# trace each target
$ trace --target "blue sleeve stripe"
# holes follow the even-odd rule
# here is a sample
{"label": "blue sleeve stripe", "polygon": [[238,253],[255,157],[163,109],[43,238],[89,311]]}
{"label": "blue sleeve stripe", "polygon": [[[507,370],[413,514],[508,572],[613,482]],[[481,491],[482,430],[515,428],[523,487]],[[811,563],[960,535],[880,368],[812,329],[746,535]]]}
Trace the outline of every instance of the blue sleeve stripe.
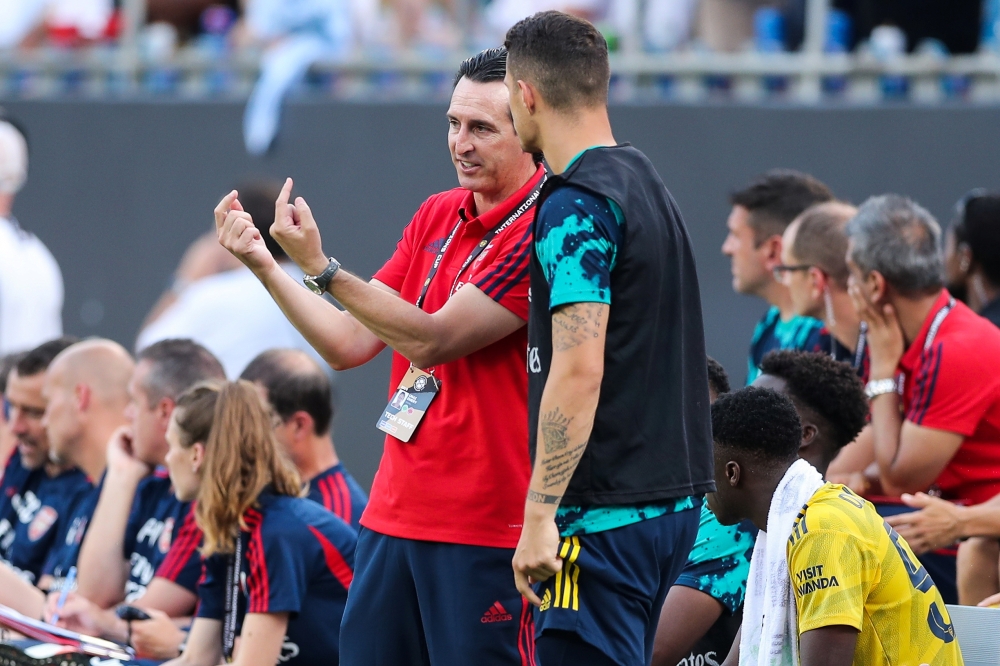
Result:
{"label": "blue sleeve stripe", "polygon": [[530,266],[525,265],[523,269],[498,292],[490,296],[495,300],[499,302],[512,288],[523,280],[528,277]]}
{"label": "blue sleeve stripe", "polygon": [[530,252],[532,229],[531,225],[527,225],[525,233],[500,265],[484,277],[476,282],[476,286],[488,294],[499,286],[516,270]]}

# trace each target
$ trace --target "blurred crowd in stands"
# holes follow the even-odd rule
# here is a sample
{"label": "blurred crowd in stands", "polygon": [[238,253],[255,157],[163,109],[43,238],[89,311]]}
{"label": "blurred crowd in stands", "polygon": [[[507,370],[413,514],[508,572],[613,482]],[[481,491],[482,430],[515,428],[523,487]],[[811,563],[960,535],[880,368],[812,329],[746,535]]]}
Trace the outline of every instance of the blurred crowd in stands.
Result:
{"label": "blurred crowd in stands", "polygon": [[[765,52],[798,50],[804,41],[806,0],[381,0],[315,0],[293,3],[269,0],[145,0],[147,24],[142,35],[145,47],[155,55],[185,44],[201,45],[213,51],[270,45],[288,35],[317,31],[336,43],[338,49],[386,56],[412,50],[428,55],[470,50],[496,43],[515,21],[541,10],[558,9],[583,16],[601,27],[613,50],[627,47],[658,53],[680,50],[736,52],[752,49]],[[913,3],[894,0],[834,0],[825,49],[829,52],[848,52],[859,47],[890,55],[916,51],[965,54],[996,45],[1000,8],[998,0],[922,0]],[[114,42],[122,33],[124,0],[0,0],[0,50],[43,46],[68,47]]]}

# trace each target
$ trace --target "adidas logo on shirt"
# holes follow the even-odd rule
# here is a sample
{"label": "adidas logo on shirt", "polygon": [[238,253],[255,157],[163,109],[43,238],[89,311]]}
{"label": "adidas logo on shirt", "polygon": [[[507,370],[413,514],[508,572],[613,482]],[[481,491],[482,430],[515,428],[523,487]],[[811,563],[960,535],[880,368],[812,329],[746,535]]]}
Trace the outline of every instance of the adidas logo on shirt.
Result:
{"label": "adidas logo on shirt", "polygon": [[490,623],[510,621],[513,620],[513,616],[497,601],[485,612],[481,619],[481,623]]}

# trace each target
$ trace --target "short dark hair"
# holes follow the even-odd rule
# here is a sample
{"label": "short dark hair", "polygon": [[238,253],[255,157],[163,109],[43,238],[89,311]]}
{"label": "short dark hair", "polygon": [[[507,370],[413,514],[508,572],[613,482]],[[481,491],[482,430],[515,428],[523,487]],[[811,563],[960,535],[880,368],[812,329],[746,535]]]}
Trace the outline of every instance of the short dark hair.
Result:
{"label": "short dark hair", "polygon": [[750,213],[749,225],[753,228],[756,244],[762,243],[769,237],[782,234],[791,222],[808,208],[816,204],[833,200],[834,196],[831,190],[819,180],[808,174],[788,169],[773,169],[761,175],[746,187],[731,194],[730,201],[733,206],[740,206],[747,209]]}
{"label": "short dark hair", "polygon": [[473,82],[481,83],[502,82],[505,78],[507,59],[507,49],[501,46],[483,50],[475,55],[462,61],[454,79],[454,86],[464,77]]}
{"label": "short dark hair", "polygon": [[546,103],[554,109],[564,111],[582,107],[594,107],[607,104],[610,73],[607,42],[601,33],[588,21],[557,11],[544,11],[522,20],[509,29],[506,35],[505,46],[508,52],[508,67],[515,78],[532,82]]}
{"label": "short dark hair", "polygon": [[147,361],[151,366],[150,371],[146,377],[144,387],[151,406],[164,398],[176,401],[179,396],[196,384],[208,381],[226,379],[223,367],[219,361],[208,349],[189,339],[167,339],[156,342],[140,351],[137,357],[137,362]]}
{"label": "short dark hair", "polygon": [[721,395],[711,408],[713,439],[716,444],[738,450],[762,462],[775,462],[791,460],[797,456],[802,440],[801,422],[791,400],[784,395],[770,389],[749,386],[735,392]]}
{"label": "short dark hair", "polygon": [[14,370],[16,365],[26,354],[26,352],[18,352],[0,357],[0,395],[5,394],[10,373]]}
{"label": "short dark hair", "polygon": [[925,209],[906,197],[894,193],[869,198],[860,206],[856,215],[848,224],[845,230],[851,242],[851,260],[865,273],[877,270],[890,285],[906,298],[932,294],[944,287],[943,259],[940,247],[941,231],[936,219]]}
{"label": "short dark hair", "polygon": [[728,376],[724,368],[719,362],[708,356],[707,360],[709,387],[717,396],[730,392],[731,388]]}
{"label": "short dark hair", "polygon": [[869,407],[861,381],[856,372],[849,364],[837,361],[826,354],[793,350],[781,350],[767,353],[761,361],[761,373],[784,379],[788,394],[796,405],[819,418],[821,430],[826,429],[830,434],[822,439],[826,445],[826,459],[831,461],[839,450],[854,440],[867,423]]}
{"label": "short dark hair", "polygon": [[[973,261],[980,266],[985,276],[992,284],[1000,286],[1000,194],[989,193],[971,198],[965,205],[962,223],[964,238],[959,238],[969,245]],[[958,238],[958,229],[955,234]]]}
{"label": "short dark hair", "polygon": [[[267,392],[268,402],[284,422],[300,410],[308,413],[313,420],[315,435],[323,435],[329,432],[334,412],[332,402],[332,387],[329,377],[317,363],[302,351],[290,349],[274,349],[263,352],[253,359],[243,372],[240,378],[263,386]],[[308,360],[308,364],[301,363],[303,359]]]}
{"label": "short dark hair", "polygon": [[63,336],[52,340],[46,341],[28,352],[19,360],[15,367],[19,376],[24,377],[33,376],[46,371],[51,363],[60,353],[81,340],[73,336]]}
{"label": "short dark hair", "polygon": [[275,210],[275,203],[282,188],[282,183],[270,180],[250,180],[240,183],[236,188],[239,194],[239,200],[245,212],[249,214],[260,233],[268,250],[275,259],[279,260],[287,258],[286,253],[271,235],[269,230],[274,220]]}

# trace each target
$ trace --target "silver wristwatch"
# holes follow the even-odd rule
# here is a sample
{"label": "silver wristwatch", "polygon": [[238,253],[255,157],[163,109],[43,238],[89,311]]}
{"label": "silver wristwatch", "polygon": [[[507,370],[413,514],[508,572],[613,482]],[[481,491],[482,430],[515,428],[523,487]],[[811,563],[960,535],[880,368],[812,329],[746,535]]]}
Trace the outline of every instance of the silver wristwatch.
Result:
{"label": "silver wristwatch", "polygon": [[896,379],[881,379],[868,382],[865,387],[865,392],[868,399],[871,400],[880,395],[891,393],[897,391]]}
{"label": "silver wristwatch", "polygon": [[325,270],[318,275],[314,276],[306,275],[303,276],[303,284],[313,292],[319,295],[324,294],[330,282],[340,268],[340,263],[332,257],[329,257],[329,263]]}

